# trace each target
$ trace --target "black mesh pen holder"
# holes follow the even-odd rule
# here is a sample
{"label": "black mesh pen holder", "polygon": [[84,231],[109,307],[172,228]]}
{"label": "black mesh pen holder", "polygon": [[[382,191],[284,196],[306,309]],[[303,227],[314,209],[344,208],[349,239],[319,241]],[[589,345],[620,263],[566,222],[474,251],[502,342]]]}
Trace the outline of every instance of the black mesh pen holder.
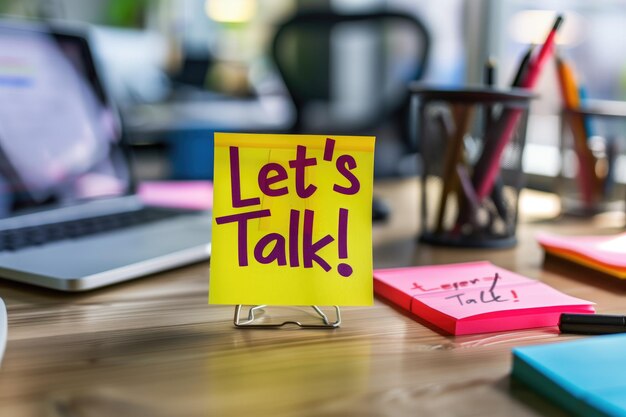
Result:
{"label": "black mesh pen holder", "polygon": [[413,120],[416,130],[422,169],[421,184],[420,224],[421,228],[420,240],[430,244],[465,247],[490,248],[505,248],[515,245],[519,195],[524,183],[522,164],[529,104],[534,94],[525,90],[502,90],[490,88],[473,88],[449,90],[425,88],[415,85],[411,87],[413,101]]}

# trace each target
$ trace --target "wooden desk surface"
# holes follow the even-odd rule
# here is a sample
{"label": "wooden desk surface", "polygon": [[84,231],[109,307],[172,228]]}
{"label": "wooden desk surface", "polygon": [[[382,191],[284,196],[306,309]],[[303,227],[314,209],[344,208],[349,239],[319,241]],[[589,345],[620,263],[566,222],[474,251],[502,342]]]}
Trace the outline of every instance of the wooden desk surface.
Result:
{"label": "wooden desk surface", "polygon": [[[343,326],[336,330],[240,330],[232,327],[233,307],[207,306],[208,262],[84,294],[62,294],[0,280],[0,294],[7,303],[9,315],[9,341],[0,373],[0,416],[221,416],[401,416],[405,415],[470,416],[509,416],[564,415],[561,411],[523,387],[510,381],[511,347],[572,339],[576,336],[559,336],[554,328],[456,337],[443,336],[378,298],[372,308],[343,308]],[[571,295],[595,301],[600,313],[624,313],[626,285],[556,261],[543,262],[543,255],[532,236],[538,229],[568,233],[612,233],[622,229],[623,217],[604,216],[589,222],[559,220],[553,223],[539,218],[554,209],[553,200],[528,194],[524,197],[527,215],[520,227],[520,243],[515,249],[498,251],[440,249],[415,243],[417,196],[415,180],[377,185],[377,194],[387,196],[395,211],[388,225],[374,227],[375,267],[403,266],[487,259],[503,267],[543,281]]]}

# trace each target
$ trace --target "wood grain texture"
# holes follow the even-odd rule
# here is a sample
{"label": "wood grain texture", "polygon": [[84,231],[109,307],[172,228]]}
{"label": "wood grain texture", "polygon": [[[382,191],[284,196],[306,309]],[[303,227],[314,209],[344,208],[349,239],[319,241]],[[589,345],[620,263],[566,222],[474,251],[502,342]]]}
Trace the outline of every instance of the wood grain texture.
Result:
{"label": "wood grain texture", "polygon": [[[9,314],[9,339],[5,358],[0,369],[0,416],[31,416],[76,417],[124,416],[328,416],[512,416],[563,415],[561,411],[510,379],[511,347],[576,338],[558,335],[554,328],[457,337],[444,336],[379,298],[373,307],[343,308],[343,326],[336,330],[238,330],[232,326],[233,307],[207,305],[209,263],[202,263],[84,294],[63,294],[0,280],[0,295],[6,301]],[[586,223],[579,220],[542,220],[537,201],[550,203],[551,197],[527,193],[521,200],[534,202],[519,231],[520,243],[515,249],[496,251],[450,249],[416,244],[418,195],[416,180],[377,184],[375,192],[393,206],[393,216],[387,224],[374,226],[375,267],[433,264],[484,259],[542,281],[572,295],[596,301],[599,313],[623,313],[626,299],[626,284],[555,260],[545,260],[532,235],[539,230],[567,233],[612,233],[622,228],[623,217],[602,216]]]}

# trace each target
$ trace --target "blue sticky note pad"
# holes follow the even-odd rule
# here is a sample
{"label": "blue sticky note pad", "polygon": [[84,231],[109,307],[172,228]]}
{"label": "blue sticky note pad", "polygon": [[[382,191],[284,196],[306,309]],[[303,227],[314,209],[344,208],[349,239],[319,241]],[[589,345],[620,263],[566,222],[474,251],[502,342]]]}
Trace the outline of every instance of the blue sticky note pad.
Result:
{"label": "blue sticky note pad", "polygon": [[525,383],[534,390],[547,397],[573,414],[583,416],[626,416],[626,335],[598,336],[570,342],[525,347],[513,349],[513,377]]}

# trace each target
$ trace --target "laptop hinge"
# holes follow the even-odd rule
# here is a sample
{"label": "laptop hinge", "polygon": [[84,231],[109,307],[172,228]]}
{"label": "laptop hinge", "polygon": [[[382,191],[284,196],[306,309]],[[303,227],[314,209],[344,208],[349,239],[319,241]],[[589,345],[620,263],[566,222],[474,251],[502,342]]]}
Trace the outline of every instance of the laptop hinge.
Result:
{"label": "laptop hinge", "polygon": [[50,224],[66,221],[76,220],[93,217],[137,210],[141,209],[143,205],[138,196],[134,195],[128,196],[95,200],[69,206],[55,208],[14,216],[0,220],[0,230],[12,229]]}

